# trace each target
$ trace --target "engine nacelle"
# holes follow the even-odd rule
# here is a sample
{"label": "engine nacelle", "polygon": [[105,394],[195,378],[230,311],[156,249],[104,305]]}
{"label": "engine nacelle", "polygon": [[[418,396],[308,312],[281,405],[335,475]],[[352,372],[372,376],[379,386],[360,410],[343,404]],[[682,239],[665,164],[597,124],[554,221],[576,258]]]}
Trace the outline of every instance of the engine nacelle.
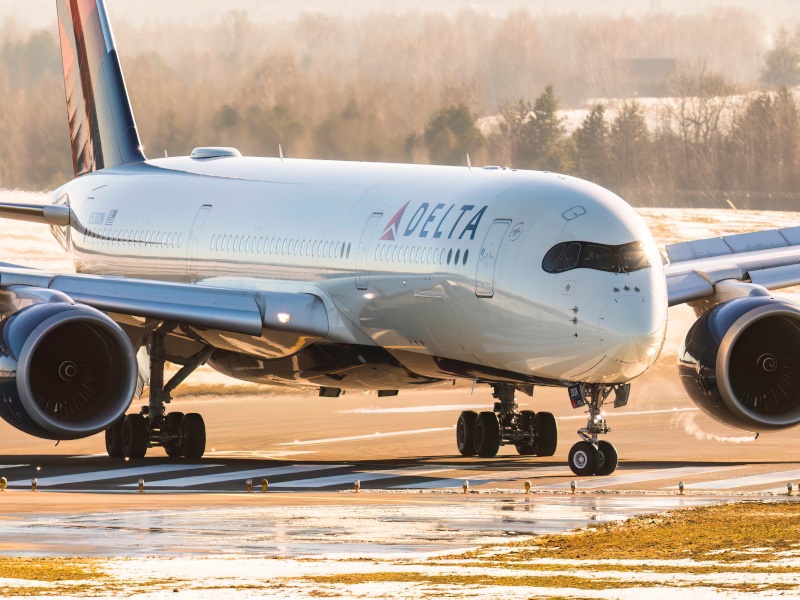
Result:
{"label": "engine nacelle", "polygon": [[32,290],[33,304],[13,313],[0,322],[0,416],[13,426],[27,433],[41,438],[59,440],[84,438],[104,430],[126,412],[134,396],[138,374],[134,349],[128,337],[118,325],[104,314],[86,305],[72,304],[66,296],[46,290]]}
{"label": "engine nacelle", "polygon": [[735,428],[758,432],[787,428],[800,423],[800,306],[787,300],[771,297],[758,296],[739,298],[720,304],[701,316],[689,331],[679,353],[679,372],[685,388],[697,406],[712,417]]}

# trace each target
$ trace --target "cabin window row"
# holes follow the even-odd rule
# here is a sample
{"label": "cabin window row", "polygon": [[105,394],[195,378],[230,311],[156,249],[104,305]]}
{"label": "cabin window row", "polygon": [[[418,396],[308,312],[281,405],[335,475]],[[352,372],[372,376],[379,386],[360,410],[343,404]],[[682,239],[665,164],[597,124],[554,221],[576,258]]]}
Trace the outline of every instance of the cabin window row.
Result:
{"label": "cabin window row", "polygon": [[87,230],[86,239],[91,243],[102,245],[115,245],[128,246],[151,245],[166,248],[182,248],[182,233],[176,232],[160,231],[104,229],[97,231]]}
{"label": "cabin window row", "polygon": [[257,254],[265,254],[289,256],[304,256],[320,258],[349,258],[351,251],[351,243],[315,240],[250,236],[220,235],[213,235],[210,244],[210,249],[215,252],[233,252]]}
{"label": "cabin window row", "polygon": [[467,264],[469,253],[468,249],[463,251],[443,248],[391,245],[377,245],[375,253],[375,260],[381,262],[394,262],[438,265],[450,265]]}

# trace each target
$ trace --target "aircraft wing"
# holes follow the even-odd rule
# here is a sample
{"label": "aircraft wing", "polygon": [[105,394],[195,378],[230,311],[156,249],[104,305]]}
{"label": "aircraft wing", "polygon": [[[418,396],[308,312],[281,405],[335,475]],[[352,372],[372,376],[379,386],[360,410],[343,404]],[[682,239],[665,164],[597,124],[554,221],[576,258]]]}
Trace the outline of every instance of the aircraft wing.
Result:
{"label": "aircraft wing", "polygon": [[77,302],[91,306],[104,312],[121,314],[246,335],[261,336],[264,329],[322,338],[327,337],[329,330],[328,314],[323,300],[314,294],[243,290],[216,287],[76,274],[65,275],[0,264],[0,289],[15,285],[39,287],[60,291]]}
{"label": "aircraft wing", "polygon": [[673,244],[666,247],[669,263],[664,266],[670,306],[701,299],[715,294],[717,285],[724,281],[736,281],[750,283],[771,290],[800,285],[800,227],[787,228],[732,235]]}

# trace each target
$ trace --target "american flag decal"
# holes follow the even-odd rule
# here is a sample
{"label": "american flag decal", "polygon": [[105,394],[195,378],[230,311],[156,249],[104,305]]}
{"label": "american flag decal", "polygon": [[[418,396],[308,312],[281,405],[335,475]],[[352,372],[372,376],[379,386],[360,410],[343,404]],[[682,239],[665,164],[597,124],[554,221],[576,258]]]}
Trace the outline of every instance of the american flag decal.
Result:
{"label": "american flag decal", "polygon": [[113,225],[113,222],[119,210],[115,209],[110,211],[109,211],[108,215],[105,221],[104,225],[109,227]]}

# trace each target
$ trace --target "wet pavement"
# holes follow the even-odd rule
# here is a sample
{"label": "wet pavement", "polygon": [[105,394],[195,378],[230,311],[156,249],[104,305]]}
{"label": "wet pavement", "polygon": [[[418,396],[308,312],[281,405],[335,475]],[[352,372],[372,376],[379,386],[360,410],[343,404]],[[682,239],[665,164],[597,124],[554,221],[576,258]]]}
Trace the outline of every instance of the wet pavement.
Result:
{"label": "wet pavement", "polygon": [[413,557],[510,541],[519,536],[560,532],[606,521],[621,520],[635,515],[720,502],[722,498],[662,496],[542,496],[495,497],[488,495],[471,495],[427,502],[418,494],[404,502],[402,493],[381,503],[358,504],[351,501],[321,506],[279,506],[55,514],[18,515],[2,522],[3,538],[19,542],[14,550],[6,550],[5,554],[43,556],[128,556],[243,555],[276,558],[345,558]]}

